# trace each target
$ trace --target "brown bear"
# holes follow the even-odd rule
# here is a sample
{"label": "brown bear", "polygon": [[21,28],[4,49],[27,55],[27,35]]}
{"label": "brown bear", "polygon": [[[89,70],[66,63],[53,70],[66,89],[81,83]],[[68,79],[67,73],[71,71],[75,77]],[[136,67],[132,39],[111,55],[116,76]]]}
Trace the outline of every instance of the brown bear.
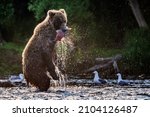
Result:
{"label": "brown bear", "polygon": [[45,19],[35,27],[34,32],[32,36],[29,40],[22,54],[22,61],[23,73],[25,78],[27,82],[28,85],[29,83],[39,88],[40,91],[47,91],[50,85],[50,78],[48,74],[47,75],[47,71],[54,80],[59,80],[60,74],[60,72],[57,66],[55,65],[54,60],[54,48],[57,41],[59,41],[65,36],[65,32],[71,28],[69,28],[66,26],[67,22],[67,17],[66,13],[64,9],[59,9],[61,10],[49,10]]}

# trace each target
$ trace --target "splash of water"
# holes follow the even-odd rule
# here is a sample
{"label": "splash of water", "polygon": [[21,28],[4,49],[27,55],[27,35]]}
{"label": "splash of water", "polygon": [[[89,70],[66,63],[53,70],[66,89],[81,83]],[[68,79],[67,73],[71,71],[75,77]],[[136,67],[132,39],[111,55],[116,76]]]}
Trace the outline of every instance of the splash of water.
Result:
{"label": "splash of water", "polygon": [[58,69],[59,73],[59,83],[58,81],[57,86],[63,87],[66,88],[66,81],[68,80],[67,78],[67,74],[64,75],[60,72],[63,71],[65,71],[66,67],[67,67],[66,62],[68,59],[68,57],[71,52],[74,48],[73,44],[69,38],[65,39],[64,39],[56,44],[56,49],[55,47],[56,51],[57,55],[56,53],[56,59],[55,63],[59,68],[60,69],[62,70],[60,71]]}
{"label": "splash of water", "polygon": [[65,71],[66,66],[66,62],[70,53],[74,48],[73,43],[68,39],[64,39],[64,40],[57,43],[56,46],[56,51],[57,55],[55,56],[57,56],[56,63],[58,67],[59,65],[59,68],[63,71]]}

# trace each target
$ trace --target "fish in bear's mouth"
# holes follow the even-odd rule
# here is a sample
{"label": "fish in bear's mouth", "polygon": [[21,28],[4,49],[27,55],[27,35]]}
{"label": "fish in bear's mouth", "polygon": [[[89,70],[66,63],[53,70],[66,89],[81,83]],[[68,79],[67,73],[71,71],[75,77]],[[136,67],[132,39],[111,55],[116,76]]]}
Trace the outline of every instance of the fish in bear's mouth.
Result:
{"label": "fish in bear's mouth", "polygon": [[61,29],[56,30],[56,34],[57,32],[55,40],[57,41],[61,41],[62,38],[65,37],[66,32],[72,29],[70,28],[66,27]]}

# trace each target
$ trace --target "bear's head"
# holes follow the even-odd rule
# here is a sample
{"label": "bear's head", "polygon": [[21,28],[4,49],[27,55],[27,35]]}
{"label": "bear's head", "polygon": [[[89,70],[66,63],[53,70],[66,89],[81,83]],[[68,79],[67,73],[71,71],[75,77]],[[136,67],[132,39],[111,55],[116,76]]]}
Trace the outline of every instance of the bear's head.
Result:
{"label": "bear's head", "polygon": [[49,10],[47,13],[48,16],[50,20],[52,25],[53,25],[55,30],[56,30],[57,36],[56,34],[56,39],[60,41],[62,37],[64,37],[66,32],[69,30],[71,30],[71,28],[68,28],[67,23],[67,15],[64,9],[59,9],[61,10]]}

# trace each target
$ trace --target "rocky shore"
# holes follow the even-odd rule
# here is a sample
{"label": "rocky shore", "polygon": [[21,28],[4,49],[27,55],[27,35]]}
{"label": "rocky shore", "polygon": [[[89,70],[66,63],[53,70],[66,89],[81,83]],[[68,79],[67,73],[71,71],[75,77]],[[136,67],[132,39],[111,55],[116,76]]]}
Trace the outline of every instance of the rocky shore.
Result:
{"label": "rocky shore", "polygon": [[113,80],[109,81],[109,84],[103,85],[98,85],[92,84],[92,81],[90,80],[73,80],[68,82],[67,82],[65,87],[57,86],[51,86],[47,92],[40,92],[34,87],[29,87],[23,86],[4,88],[5,87],[0,87],[0,99],[3,100],[150,100],[150,80],[142,80],[128,81],[132,83],[128,86],[120,86],[114,83],[117,83]]}

